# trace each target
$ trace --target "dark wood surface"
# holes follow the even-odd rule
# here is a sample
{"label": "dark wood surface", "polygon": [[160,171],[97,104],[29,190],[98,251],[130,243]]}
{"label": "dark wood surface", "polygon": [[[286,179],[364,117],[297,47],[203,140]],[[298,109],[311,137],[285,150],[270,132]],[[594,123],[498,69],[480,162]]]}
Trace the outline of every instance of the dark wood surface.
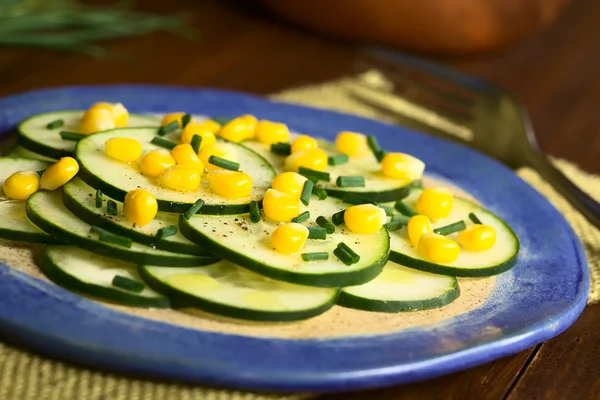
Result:
{"label": "dark wood surface", "polygon": [[[229,1],[171,0],[167,1],[145,1],[143,8],[164,11],[186,9],[192,12],[192,23],[202,31],[202,39],[195,43],[164,33],[106,43],[113,56],[100,61],[81,55],[36,50],[0,49],[0,96],[27,90],[61,85],[115,83],[152,83],[203,86],[244,91],[262,95],[300,85],[324,82],[352,72],[357,50],[352,43],[317,36],[273,19],[246,5]],[[600,173],[600,125],[598,121],[600,100],[600,23],[600,2],[595,0],[575,0],[555,25],[509,49],[480,58],[445,60],[451,64],[497,83],[517,94],[529,109],[542,147],[547,153],[572,160],[588,171]],[[323,399],[571,399],[600,399],[600,304],[587,308],[575,324],[556,338],[519,354],[465,371],[420,383],[361,393],[322,396]]]}

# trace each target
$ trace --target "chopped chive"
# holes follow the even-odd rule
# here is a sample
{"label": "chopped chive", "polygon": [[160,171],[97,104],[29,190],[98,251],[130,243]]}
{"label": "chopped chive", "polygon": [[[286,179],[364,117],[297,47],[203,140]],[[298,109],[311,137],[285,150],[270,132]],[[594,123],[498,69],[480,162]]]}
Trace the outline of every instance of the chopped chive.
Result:
{"label": "chopped chive", "polygon": [[404,224],[399,221],[390,221],[390,222],[385,224],[385,226],[387,229],[387,230],[391,232],[399,229],[406,225],[407,224]]}
{"label": "chopped chive", "polygon": [[376,202],[368,198],[359,195],[354,193],[347,193],[342,199],[343,202],[354,205],[369,204],[375,204],[376,206]]}
{"label": "chopped chive", "polygon": [[188,220],[195,214],[203,207],[205,203],[203,199],[199,199],[191,206],[182,215],[184,219]]}
{"label": "chopped chive", "polygon": [[323,228],[316,228],[310,227],[308,228],[309,232],[308,238],[311,239],[319,239],[323,240],[326,239],[326,235],[327,233],[325,229]]}
{"label": "chopped chive", "polygon": [[282,155],[286,155],[286,156],[291,154],[291,145],[288,143],[279,142],[281,143],[275,143],[271,145],[271,152]]}
{"label": "chopped chive", "polygon": [[333,234],[335,231],[335,225],[333,224],[323,216],[319,216],[318,218],[317,216],[316,222],[319,226],[325,229],[327,234]]}
{"label": "chopped chive", "polygon": [[225,169],[234,171],[238,171],[240,166],[240,164],[229,160],[212,155],[211,155],[208,160],[209,163],[218,167]]}
{"label": "chopped chive", "polygon": [[165,227],[159,229],[156,234],[156,238],[159,239],[163,239],[167,237],[173,236],[177,234],[178,230],[177,226],[173,225]]}
{"label": "chopped chive", "polygon": [[181,121],[181,127],[184,128],[191,122],[192,118],[192,116],[188,113],[186,113],[186,114],[182,116]]}
{"label": "chopped chive", "polygon": [[111,233],[97,226],[92,226],[90,231],[97,233],[100,241],[117,245],[124,247],[130,248],[132,244],[132,240],[128,238]]}
{"label": "chopped chive", "polygon": [[221,125],[225,125],[226,124],[232,120],[232,118],[228,117],[212,117],[211,119]]}
{"label": "chopped chive", "polygon": [[349,266],[353,264],[353,258],[351,254],[344,249],[339,247],[338,246],[335,250],[334,248],[333,254],[341,261],[346,265]]}
{"label": "chopped chive", "polygon": [[46,128],[49,129],[49,130],[58,128],[63,126],[64,124],[64,120],[62,119],[58,119],[53,121],[52,121],[46,125]]}
{"label": "chopped chive", "polygon": [[360,256],[355,252],[347,245],[343,242],[339,242],[337,246],[337,248],[340,248],[344,250],[349,253],[352,257],[353,263],[357,263],[360,259]]}
{"label": "chopped chive", "polygon": [[297,216],[291,219],[291,222],[296,223],[300,223],[305,221],[310,218],[310,213],[309,211],[305,211],[303,212]]}
{"label": "chopped chive", "polygon": [[434,229],[434,233],[436,233],[442,235],[448,235],[466,229],[466,225],[464,221],[462,220],[436,229]]}
{"label": "chopped chive", "polygon": [[328,193],[327,192],[324,188],[319,188],[321,187],[314,186],[312,192],[319,200],[323,200],[327,198],[328,197]]}
{"label": "chopped chive", "polygon": [[60,131],[60,135],[63,140],[78,141],[85,137],[87,136],[79,133],[64,131]]}
{"label": "chopped chive", "polygon": [[314,187],[314,183],[310,180],[307,179],[304,183],[300,198],[301,202],[305,205],[308,205],[310,202],[310,197],[312,193]]}
{"label": "chopped chive", "polygon": [[318,181],[320,180],[323,181],[329,182],[330,180],[330,175],[328,172],[324,172],[318,171],[308,168],[303,167],[299,167],[299,174],[304,176],[309,179],[314,179]]}
{"label": "chopped chive", "polygon": [[103,203],[103,199],[102,197],[103,195],[101,190],[99,189],[97,189],[95,195],[95,207],[97,208],[101,208]]}
{"label": "chopped chive", "polygon": [[339,187],[364,187],[365,185],[365,180],[363,176],[339,176],[336,180],[336,185]]}
{"label": "chopped chive", "polygon": [[345,154],[337,154],[339,155],[332,156],[328,158],[328,165],[333,166],[335,166],[343,164],[348,162],[349,158],[349,156]]}
{"label": "chopped chive", "polygon": [[261,219],[258,202],[253,200],[249,204],[250,218],[251,222],[256,223],[258,223]]}
{"label": "chopped chive", "polygon": [[482,224],[481,220],[473,213],[469,213],[468,218],[475,224]]}
{"label": "chopped chive", "polygon": [[119,288],[133,292],[138,293],[142,292],[146,286],[142,282],[119,275],[116,275],[112,281],[112,285]]}
{"label": "chopped chive", "polygon": [[200,135],[194,134],[191,141],[191,145],[193,149],[196,154],[198,153],[201,145],[202,139],[202,138]]}
{"label": "chopped chive", "polygon": [[417,212],[411,207],[405,204],[402,200],[399,200],[395,203],[394,208],[402,214],[406,216],[411,217],[417,215]]}
{"label": "chopped chive", "polygon": [[344,223],[344,215],[346,210],[343,210],[333,214],[331,218],[334,225],[339,225],[343,223]]}
{"label": "chopped chive", "polygon": [[378,162],[382,162],[383,158],[389,153],[385,150],[379,150],[375,155],[375,156],[378,161]]}
{"label": "chopped chive", "polygon": [[117,206],[116,202],[112,200],[108,200],[107,205],[107,214],[111,216],[116,216],[117,214]]}
{"label": "chopped chive", "polygon": [[159,137],[154,137],[151,141],[152,144],[171,150],[176,146],[176,143],[163,139]]}
{"label": "chopped chive", "polygon": [[387,205],[381,204],[377,206],[381,208],[386,212],[387,217],[388,216],[392,216],[394,211],[393,207]]}
{"label": "chopped chive", "polygon": [[408,224],[408,222],[410,219],[411,218],[404,215],[398,214],[394,214],[393,216],[392,214],[391,222],[396,222],[400,223],[404,225]]}
{"label": "chopped chive", "polygon": [[382,150],[375,136],[371,135],[370,134],[367,138],[367,142],[369,147],[379,162],[381,162],[382,156],[381,157],[382,151]]}
{"label": "chopped chive", "polygon": [[164,136],[164,135],[172,132],[178,129],[179,125],[179,122],[175,120],[164,126],[161,126],[158,130],[157,134],[160,136]]}
{"label": "chopped chive", "polygon": [[96,233],[99,234],[106,231],[103,229],[97,226],[91,226],[90,228],[90,232]]}
{"label": "chopped chive", "polygon": [[43,170],[39,170],[35,172],[41,177],[46,170],[45,169]]}
{"label": "chopped chive", "polygon": [[304,262],[305,261],[313,261],[324,260],[328,260],[329,256],[330,255],[326,252],[315,252],[311,253],[302,253],[301,256]]}

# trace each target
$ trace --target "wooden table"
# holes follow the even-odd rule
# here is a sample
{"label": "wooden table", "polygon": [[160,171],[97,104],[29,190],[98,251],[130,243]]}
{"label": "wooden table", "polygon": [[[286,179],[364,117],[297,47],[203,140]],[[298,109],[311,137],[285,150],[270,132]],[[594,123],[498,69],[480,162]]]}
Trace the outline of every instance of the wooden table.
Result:
{"label": "wooden table", "polygon": [[[220,1],[169,0],[144,2],[148,9],[165,12],[181,8],[192,11],[194,25],[202,31],[203,39],[194,43],[163,33],[108,43],[107,47],[119,56],[100,61],[79,55],[33,50],[0,49],[0,96],[50,86],[80,84],[135,83],[178,84],[240,90],[258,94],[267,94],[297,85],[322,82],[339,77],[351,71],[357,51],[352,44],[319,37],[277,21],[257,11],[234,2]],[[600,173],[600,53],[599,49],[600,27],[597,17],[600,13],[600,2],[596,0],[576,0],[553,27],[506,51],[477,59],[451,61],[461,68],[494,81],[517,94],[529,109],[543,149],[550,154],[572,160],[588,171]],[[518,354],[469,370],[421,383],[351,395],[326,395],[323,399],[375,398],[384,399],[600,399],[600,304],[587,307],[580,319],[559,337]]]}

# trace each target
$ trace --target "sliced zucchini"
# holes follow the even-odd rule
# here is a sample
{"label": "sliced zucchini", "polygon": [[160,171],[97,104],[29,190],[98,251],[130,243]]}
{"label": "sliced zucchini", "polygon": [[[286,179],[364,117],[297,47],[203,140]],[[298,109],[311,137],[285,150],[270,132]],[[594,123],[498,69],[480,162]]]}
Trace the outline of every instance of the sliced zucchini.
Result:
{"label": "sliced zucchini", "polygon": [[41,191],[30,196],[27,202],[26,214],[30,221],[53,237],[62,241],[102,255],[138,264],[147,264],[177,266],[195,266],[214,262],[216,258],[212,256],[196,256],[174,253],[142,245],[134,242],[130,248],[111,243],[100,241],[97,234],[91,232],[91,226],[78,218],[65,207],[61,200],[62,192],[58,190],[53,192]]}
{"label": "sliced zucchini", "polygon": [[[85,111],[81,110],[75,111],[63,111],[43,113],[35,115],[25,120],[18,126],[19,136],[19,143],[30,151],[38,153],[44,156],[56,159],[63,157],[72,155],[76,142],[68,140],[63,140],[60,135],[60,131],[78,131],[80,121]],[[157,127],[161,124],[156,117],[129,114],[128,126],[133,127]],[[64,124],[62,126],[51,129],[46,128],[48,124],[57,120],[62,120]]]}
{"label": "sliced zucchini", "polygon": [[[215,254],[245,268],[274,279],[304,285],[326,287],[341,287],[361,284],[369,281],[379,274],[387,258],[389,250],[389,238],[385,228],[371,235],[356,234],[349,231],[341,224],[332,235],[327,235],[326,240],[308,239],[302,252],[329,252],[329,259],[325,261],[307,262],[302,260],[301,254],[286,255],[275,251],[271,245],[271,234],[278,225],[265,219],[264,214],[258,223],[252,223],[248,214],[243,215],[219,216],[196,215],[188,220],[180,217],[179,227],[183,235],[194,242],[212,250]],[[310,209],[311,218],[303,223],[311,227],[317,227],[315,221],[318,216],[330,217],[335,213],[347,207],[341,200],[329,197],[325,200],[320,201],[313,197],[308,207],[300,210]],[[340,242],[347,244],[361,257],[357,263],[347,266],[332,254]]]}
{"label": "sliced zucchini", "polygon": [[249,174],[253,182],[252,194],[247,198],[231,200],[212,193],[204,182],[196,192],[182,192],[161,187],[155,184],[155,179],[146,177],[140,173],[137,165],[128,165],[106,157],[104,153],[104,142],[113,137],[123,137],[134,138],[141,142],[145,152],[159,148],[150,142],[156,135],[156,130],[147,128],[128,128],[108,131],[89,136],[78,143],[75,153],[76,157],[80,164],[80,176],[86,183],[113,198],[122,201],[129,190],[141,187],[151,192],[156,197],[160,211],[183,213],[200,198],[206,202],[199,212],[205,214],[235,214],[248,212],[250,200],[261,201],[264,193],[270,186],[275,174],[273,169],[266,160],[254,152],[242,146],[231,144],[237,147],[240,170]]}
{"label": "sliced zucchini", "polygon": [[[470,277],[479,277],[495,275],[508,270],[515,265],[520,246],[518,238],[512,230],[506,223],[489,211],[474,203],[455,196],[451,213],[448,217],[431,224],[434,229],[462,220],[468,225],[472,223],[468,217],[469,213],[473,213],[485,224],[492,226],[496,232],[496,243],[492,249],[484,251],[471,251],[461,248],[457,260],[450,264],[439,264],[424,259],[416,251],[408,239],[406,227],[390,233],[390,260],[405,266],[433,273],[453,276]],[[402,201],[413,208],[422,190],[418,189],[413,189],[408,197]],[[456,234],[452,234],[448,236],[456,239]]]}
{"label": "sliced zucchini", "polygon": [[122,202],[117,202],[117,215],[113,216],[107,214],[107,203],[109,198],[103,194],[101,207],[96,209],[96,191],[79,178],[74,178],[63,187],[63,204],[75,215],[89,224],[98,226],[121,235],[126,236],[139,243],[150,245],[156,248],[177,253],[196,255],[209,255],[206,250],[187,239],[180,233],[160,239],[157,238],[158,229],[178,225],[178,214],[163,212],[158,212],[153,221],[143,227],[135,226],[124,217]]}
{"label": "sliced zucchini", "polygon": [[39,160],[20,158],[0,157],[0,238],[19,241],[46,243],[58,243],[59,241],[50,236],[28,221],[25,211],[26,205],[25,201],[12,200],[5,198],[2,188],[5,180],[11,175],[16,172],[28,170],[35,171],[43,170],[50,165],[46,162]]}
{"label": "sliced zucchini", "polygon": [[130,306],[145,307],[167,308],[171,305],[169,299],[150,288],[146,287],[139,293],[119,288],[112,283],[115,276],[119,276],[136,281],[143,282],[138,274],[136,265],[109,258],[72,246],[47,246],[44,252],[40,266],[41,270],[46,276],[57,284],[70,290],[114,303]]}
{"label": "sliced zucchini", "polygon": [[31,151],[24,147],[20,145],[15,145],[7,154],[8,157],[19,158],[24,158],[35,159],[50,162],[54,162],[57,160]]}
{"label": "sliced zucchini", "polygon": [[394,313],[398,312],[424,310],[443,307],[458,298],[460,294],[458,283],[455,277],[433,274],[405,267],[388,260],[381,274],[369,282],[361,285],[343,288],[336,304],[346,307],[359,309],[367,311],[386,312]]}
{"label": "sliced zucchini", "polygon": [[265,321],[288,321],[306,319],[323,313],[334,305],[338,293],[338,289],[303,286],[269,279],[223,260],[205,267],[179,269],[175,268],[148,266],[140,266],[139,271],[144,281],[156,290],[184,304],[212,313],[234,318]]}

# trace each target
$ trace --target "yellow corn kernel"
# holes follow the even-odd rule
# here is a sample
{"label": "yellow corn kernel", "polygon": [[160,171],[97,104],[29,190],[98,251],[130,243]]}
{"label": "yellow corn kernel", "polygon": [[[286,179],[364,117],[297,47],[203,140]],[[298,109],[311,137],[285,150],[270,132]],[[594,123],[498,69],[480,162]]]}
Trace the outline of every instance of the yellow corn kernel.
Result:
{"label": "yellow corn kernel", "polygon": [[345,154],[351,157],[361,157],[367,155],[370,151],[368,147],[366,135],[354,132],[342,131],[337,136],[335,144],[337,149],[340,153]]}
{"label": "yellow corn kernel", "polygon": [[245,115],[233,119],[221,127],[217,134],[224,139],[233,142],[238,143],[254,137],[257,124],[256,118],[250,115]]}
{"label": "yellow corn kernel", "polygon": [[172,153],[173,158],[175,159],[178,165],[184,166],[196,169],[200,171],[201,174],[204,170],[204,165],[190,144],[179,144],[173,148]]}
{"label": "yellow corn kernel", "polygon": [[428,217],[424,215],[415,215],[409,219],[407,226],[407,231],[410,242],[416,247],[418,245],[419,241],[424,234],[431,233],[433,230],[431,223]]}
{"label": "yellow corn kernel", "polygon": [[272,188],[281,192],[287,193],[299,199],[301,195],[302,190],[307,178],[295,172],[284,172],[275,177],[272,182]]}
{"label": "yellow corn kernel", "polygon": [[263,210],[266,216],[270,219],[277,222],[287,222],[299,214],[299,199],[296,197],[286,193],[273,189],[268,189],[265,194],[263,200]]}
{"label": "yellow corn kernel", "polygon": [[459,245],[451,239],[445,236],[434,233],[428,233],[423,235],[419,241],[417,248],[417,253],[426,259],[435,263],[448,264],[452,263],[458,258],[460,251]]}
{"label": "yellow corn kernel", "polygon": [[215,134],[220,130],[221,126],[219,123],[213,120],[209,119],[205,120],[200,123],[202,125],[208,130]]}
{"label": "yellow corn kernel", "polygon": [[452,210],[453,202],[453,194],[446,189],[442,188],[425,188],[422,192],[416,202],[415,209],[419,214],[426,215],[430,220],[435,221],[448,216]]}
{"label": "yellow corn kernel", "polygon": [[40,180],[40,188],[43,189],[52,191],[62,186],[73,178],[79,172],[79,166],[76,160],[71,157],[63,157],[45,170]]}
{"label": "yellow corn kernel", "polygon": [[202,139],[200,146],[200,149],[213,145],[216,141],[215,135],[212,130],[203,123],[198,123],[190,122],[183,130],[181,137],[181,142],[185,144],[190,144],[192,140],[194,135],[199,135]]}
{"label": "yellow corn kernel", "polygon": [[360,205],[357,205],[347,208],[344,214],[344,222],[350,231],[354,233],[367,234],[372,234],[380,230],[386,222],[386,215],[385,210],[372,204],[364,204]]}
{"label": "yellow corn kernel", "polygon": [[458,243],[467,250],[476,251],[483,251],[491,249],[494,245],[496,241],[496,232],[494,228],[488,225],[482,224],[473,224],[475,225],[470,225],[464,230],[459,232],[457,236]]}
{"label": "yellow corn kernel", "polygon": [[128,122],[129,114],[128,110],[120,103],[116,103],[100,102],[95,104],[90,108],[102,108],[107,110],[111,112],[116,128],[122,127],[126,127]]}
{"label": "yellow corn kernel", "polygon": [[306,135],[300,135],[292,142],[291,147],[291,152],[294,153],[299,151],[306,150],[318,147],[318,143],[316,139],[310,136]]}
{"label": "yellow corn kernel", "polygon": [[258,141],[264,144],[270,144],[277,143],[288,142],[289,138],[289,130],[287,125],[266,120],[260,120],[256,126],[256,137]]}
{"label": "yellow corn kernel", "polygon": [[240,117],[246,122],[248,131],[248,135],[247,139],[252,139],[256,137],[256,131],[258,122],[257,118],[252,115],[244,115]]}
{"label": "yellow corn kernel", "polygon": [[146,176],[152,177],[156,177],[160,175],[165,169],[170,167],[176,164],[176,160],[168,150],[163,148],[151,151],[142,157],[140,161],[140,169],[142,173]]}
{"label": "yellow corn kernel", "polygon": [[40,177],[35,171],[21,171],[19,172],[15,172],[6,179],[3,184],[3,191],[5,196],[11,199],[18,200],[25,200],[32,194],[36,192],[39,188]]}
{"label": "yellow corn kernel", "polygon": [[141,143],[137,140],[130,138],[114,137],[105,141],[105,154],[109,157],[118,161],[125,162],[132,162],[136,161],[141,157],[143,150]]}
{"label": "yellow corn kernel", "polygon": [[164,170],[159,177],[158,181],[160,185],[166,188],[182,191],[194,191],[199,187],[201,178],[201,171],[196,168],[192,168],[187,166],[175,165]]}
{"label": "yellow corn kernel", "polygon": [[208,161],[211,155],[235,162],[237,161],[237,153],[236,149],[229,145],[225,143],[215,143],[214,145],[202,148],[199,153],[200,160],[202,161],[206,169],[210,171],[217,169],[221,169],[222,168],[209,163]]}
{"label": "yellow corn kernel", "polygon": [[[175,112],[173,113],[169,113],[165,115],[164,116],[161,122],[161,126],[165,126],[168,125],[174,121],[177,121],[180,128],[182,125],[182,117],[187,114],[184,112]],[[193,117],[192,120],[193,122]]]}
{"label": "yellow corn kernel", "polygon": [[381,170],[384,175],[392,178],[399,179],[415,180],[421,178],[425,168],[425,164],[420,160],[408,154],[402,153],[389,153],[382,159],[381,166]]}
{"label": "yellow corn kernel", "polygon": [[252,178],[247,174],[243,172],[220,169],[217,169],[210,172],[208,175],[209,186],[212,191],[226,198],[233,199],[248,197],[251,193],[252,189]]}
{"label": "yellow corn kernel", "polygon": [[284,164],[287,171],[297,172],[301,166],[307,168],[319,171],[324,171],[328,165],[327,154],[322,149],[316,148],[296,152],[286,157]]}
{"label": "yellow corn kernel", "polygon": [[89,108],[84,114],[80,122],[79,132],[85,134],[90,134],[115,128],[116,126],[114,118],[111,111],[105,108]]}
{"label": "yellow corn kernel", "polygon": [[272,232],[272,244],[276,251],[286,254],[291,254],[299,252],[303,247],[308,237],[309,233],[308,228],[298,223],[291,223],[279,226]]}
{"label": "yellow corn kernel", "polygon": [[131,222],[136,226],[144,226],[151,222],[156,216],[158,209],[156,198],[149,192],[143,189],[136,189],[129,191],[125,197],[123,209],[126,219]]}

